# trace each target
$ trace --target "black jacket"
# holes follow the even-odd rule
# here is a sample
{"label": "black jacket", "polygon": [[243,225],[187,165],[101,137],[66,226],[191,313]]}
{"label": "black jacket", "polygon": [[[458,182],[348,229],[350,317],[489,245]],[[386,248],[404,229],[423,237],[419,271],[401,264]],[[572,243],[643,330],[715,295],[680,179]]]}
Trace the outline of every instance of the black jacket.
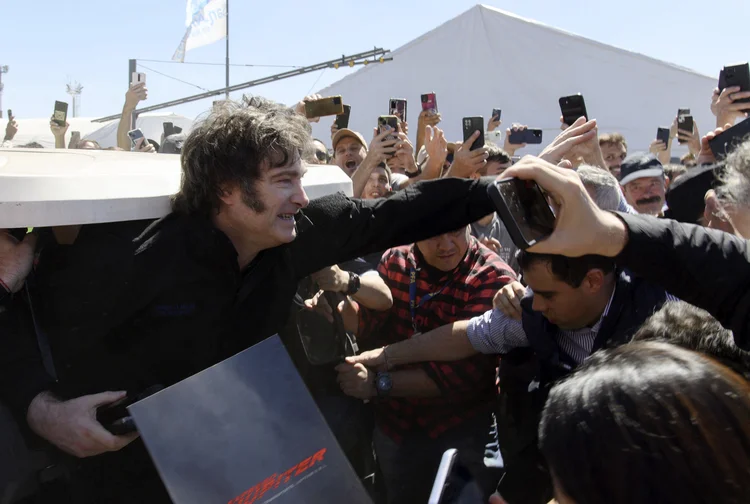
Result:
{"label": "black jacket", "polygon": [[694,225],[650,217],[617,213],[629,229],[628,243],[616,259],[617,264],[630,270],[635,274],[661,286],[669,293],[683,300],[708,311],[725,327],[733,331],[737,346],[745,350],[750,350],[750,258],[747,241],[723,232]]}
{"label": "black jacket", "polygon": [[[72,248],[56,247],[42,251],[36,274],[37,313],[51,346],[59,382],[53,385],[41,364],[34,334],[19,331],[14,324],[20,313],[13,309],[0,319],[0,396],[22,419],[33,396],[49,388],[66,398],[110,390],[137,391],[154,384],[171,385],[279,331],[287,320],[298,281],[321,268],[395,246],[414,242],[467,225],[493,210],[486,191],[489,179],[474,181],[451,178],[416,184],[388,199],[360,201],[337,194],[312,201],[298,220],[298,236],[292,243],[264,251],[243,271],[239,270],[236,253],[228,238],[204,218],[172,214],[154,223],[132,242],[127,239],[132,230],[108,234],[107,227],[84,228]],[[122,457],[112,454],[102,457],[118,465]]]}

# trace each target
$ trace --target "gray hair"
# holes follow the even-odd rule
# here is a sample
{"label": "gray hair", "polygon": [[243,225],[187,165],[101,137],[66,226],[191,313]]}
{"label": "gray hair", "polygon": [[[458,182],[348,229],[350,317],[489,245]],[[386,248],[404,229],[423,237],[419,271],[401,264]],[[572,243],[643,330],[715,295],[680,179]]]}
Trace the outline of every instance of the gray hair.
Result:
{"label": "gray hair", "polygon": [[725,161],[725,171],[720,179],[722,184],[716,191],[719,198],[724,201],[750,207],[750,138],[746,138],[743,142],[732,151],[727,157]]}
{"label": "gray hair", "polygon": [[613,211],[619,208],[621,201],[620,188],[617,179],[609,172],[593,166],[585,165],[578,166],[577,172],[584,185],[592,194],[593,199],[601,209]]}

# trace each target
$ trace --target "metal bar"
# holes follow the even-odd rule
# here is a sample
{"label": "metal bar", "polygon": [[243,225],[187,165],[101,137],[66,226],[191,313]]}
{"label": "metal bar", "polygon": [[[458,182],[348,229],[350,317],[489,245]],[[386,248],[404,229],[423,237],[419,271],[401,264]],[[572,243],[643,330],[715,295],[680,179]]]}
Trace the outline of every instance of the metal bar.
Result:
{"label": "metal bar", "polygon": [[[140,114],[175,106],[220,95],[227,92],[232,92],[308,73],[326,68],[334,67],[334,65],[347,66],[351,61],[353,65],[359,65],[364,64],[363,60],[370,57],[376,57],[390,52],[381,48],[377,48],[373,50],[349,56],[345,56],[310,66],[292,70],[278,74],[223,88],[206,92],[167,102],[138,109],[134,113]],[[113,115],[93,120],[93,122],[104,122],[120,118],[121,114]],[[392,61],[391,57],[383,58],[383,61]]]}
{"label": "metal bar", "polygon": [[[128,90],[132,84],[132,77],[133,73],[137,72],[137,59],[129,59],[128,87]],[[136,126],[137,115],[133,112],[130,119],[130,130],[135,130]]]}
{"label": "metal bar", "polygon": [[229,100],[230,71],[229,46],[229,0],[226,0],[226,10],[225,14],[226,24],[226,77],[225,82],[226,88],[225,99]]}

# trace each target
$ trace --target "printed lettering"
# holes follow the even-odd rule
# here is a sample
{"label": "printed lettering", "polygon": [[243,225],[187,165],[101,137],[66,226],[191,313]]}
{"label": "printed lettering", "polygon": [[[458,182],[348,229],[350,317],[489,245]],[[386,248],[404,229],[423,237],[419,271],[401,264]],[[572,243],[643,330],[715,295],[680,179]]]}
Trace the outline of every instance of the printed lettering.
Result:
{"label": "printed lettering", "polygon": [[327,450],[326,448],[323,448],[312,457],[312,465],[316,462],[322,462],[325,454]]}

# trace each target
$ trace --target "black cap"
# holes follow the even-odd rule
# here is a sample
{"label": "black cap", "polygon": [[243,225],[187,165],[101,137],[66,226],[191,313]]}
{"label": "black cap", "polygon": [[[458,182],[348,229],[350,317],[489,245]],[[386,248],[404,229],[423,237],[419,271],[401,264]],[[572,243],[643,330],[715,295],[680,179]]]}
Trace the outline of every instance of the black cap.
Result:
{"label": "black cap", "polygon": [[640,178],[663,176],[664,172],[662,163],[652,154],[637,153],[627,157],[622,163],[620,173],[620,184],[623,185]]}
{"label": "black cap", "polygon": [[666,217],[685,223],[698,223],[704,212],[705,206],[704,198],[707,191],[716,187],[720,166],[713,165],[692,168],[672,182],[666,196],[668,210],[665,214]]}
{"label": "black cap", "polygon": [[159,153],[164,154],[180,154],[182,149],[183,144],[186,138],[186,134],[182,133],[176,133],[178,134],[173,134],[166,137]]}

